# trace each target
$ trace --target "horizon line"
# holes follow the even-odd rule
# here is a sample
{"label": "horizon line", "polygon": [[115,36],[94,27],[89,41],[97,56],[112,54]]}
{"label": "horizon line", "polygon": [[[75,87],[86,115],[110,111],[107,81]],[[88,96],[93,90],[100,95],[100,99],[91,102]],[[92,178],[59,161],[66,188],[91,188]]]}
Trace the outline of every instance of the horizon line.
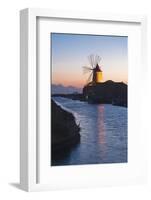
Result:
{"label": "horizon line", "polygon": [[[86,85],[90,83],[87,83],[81,86],[77,85],[79,86],[75,85],[69,85],[71,84],[67,85],[62,83],[52,83],[52,82],[49,84],[54,85],[60,85],[64,87],[71,87],[82,88]],[[99,82],[102,83],[104,83],[108,81],[111,81],[117,83],[123,83],[127,85],[128,85],[128,82],[126,81],[114,81],[110,79],[107,80],[103,82]]]}

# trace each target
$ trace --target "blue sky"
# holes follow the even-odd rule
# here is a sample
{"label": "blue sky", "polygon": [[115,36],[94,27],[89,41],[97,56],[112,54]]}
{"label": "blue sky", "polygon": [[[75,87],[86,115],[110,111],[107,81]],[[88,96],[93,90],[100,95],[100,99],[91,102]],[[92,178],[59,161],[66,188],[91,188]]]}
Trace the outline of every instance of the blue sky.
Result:
{"label": "blue sky", "polygon": [[88,56],[91,54],[98,55],[102,58],[100,64],[102,68],[103,72],[104,81],[108,80],[119,81],[127,82],[128,66],[128,37],[124,36],[110,36],[92,35],[70,34],[55,33],[51,33],[51,39],[52,61],[52,83],[56,84],[71,85],[75,86],[82,87],[85,83],[89,74],[84,75],[82,66],[91,66],[88,60]]}

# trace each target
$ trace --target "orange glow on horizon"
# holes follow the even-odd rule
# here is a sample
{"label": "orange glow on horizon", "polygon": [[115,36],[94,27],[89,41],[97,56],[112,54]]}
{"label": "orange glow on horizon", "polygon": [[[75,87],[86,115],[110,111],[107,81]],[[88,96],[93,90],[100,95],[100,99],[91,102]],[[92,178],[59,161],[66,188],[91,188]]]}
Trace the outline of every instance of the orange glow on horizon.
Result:
{"label": "orange glow on horizon", "polygon": [[[71,86],[75,87],[82,88],[89,82],[93,81],[98,82],[104,82],[108,80],[111,80],[115,82],[121,82],[128,83],[128,37],[126,36],[120,37],[122,36],[112,36],[76,34],[53,33],[51,36],[52,41],[51,44],[52,54],[51,52],[52,57],[51,70],[52,68],[51,81],[54,84],[60,84],[66,86]],[[95,76],[91,75],[92,71],[91,67],[94,60],[93,56],[89,58],[93,58],[91,63],[90,61],[87,56],[92,55],[90,54],[96,55],[95,57],[97,60],[97,54],[102,60],[97,63],[100,67],[103,74],[98,74],[94,80],[92,80]],[[84,74],[83,66],[84,66],[91,70],[89,70]]]}
{"label": "orange glow on horizon", "polygon": [[52,82],[52,84],[58,85],[62,85],[66,87],[73,86],[73,87],[82,88],[85,84],[84,80],[83,82],[81,82],[83,81],[79,82],[74,81],[76,82],[70,82],[66,81],[68,82]]}
{"label": "orange glow on horizon", "polygon": [[[73,87],[82,88],[87,84],[85,80],[81,81],[77,82],[79,81],[72,81],[72,82],[67,80],[65,83],[65,81],[63,82],[64,81],[57,82],[59,81],[55,82],[51,82],[53,83],[51,84],[62,85],[66,87],[73,86]],[[128,81],[127,80],[115,79],[117,80],[108,79],[104,79],[101,81],[102,83],[107,81],[110,80],[114,81],[115,82],[122,82],[126,84],[128,84]]]}
{"label": "orange glow on horizon", "polygon": [[[82,74],[82,70],[77,72],[76,72],[72,70],[70,71],[61,71],[61,74],[59,70],[59,72],[53,72],[52,77],[52,84],[56,84],[56,85],[60,84],[66,86],[71,86],[75,87],[82,88],[87,84],[87,80],[89,76],[89,74]],[[123,82],[127,84],[128,82],[128,78],[127,80],[128,74],[128,72],[126,71],[123,72],[119,71],[115,72],[114,70],[107,71],[109,70],[103,70],[103,76],[101,78],[101,82],[104,82],[108,80],[111,80],[115,82]]]}

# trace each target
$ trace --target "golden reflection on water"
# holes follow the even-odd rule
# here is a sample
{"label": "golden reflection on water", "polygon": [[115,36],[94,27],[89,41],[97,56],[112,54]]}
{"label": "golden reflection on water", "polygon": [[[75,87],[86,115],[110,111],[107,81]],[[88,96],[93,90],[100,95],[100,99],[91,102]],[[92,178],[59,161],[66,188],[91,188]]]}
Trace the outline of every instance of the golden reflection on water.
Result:
{"label": "golden reflection on water", "polygon": [[105,109],[104,105],[99,105],[98,108],[98,116],[97,120],[98,132],[98,140],[100,141],[98,141],[101,145],[100,144],[101,155],[102,159],[105,158],[107,150],[106,137],[105,123],[104,119]]}

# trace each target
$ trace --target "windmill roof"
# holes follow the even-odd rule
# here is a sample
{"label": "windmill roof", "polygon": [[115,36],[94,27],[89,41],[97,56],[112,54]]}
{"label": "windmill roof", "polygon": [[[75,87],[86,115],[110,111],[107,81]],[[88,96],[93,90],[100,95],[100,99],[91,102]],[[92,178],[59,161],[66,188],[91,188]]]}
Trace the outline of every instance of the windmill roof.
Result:
{"label": "windmill roof", "polygon": [[101,71],[102,73],[102,71],[99,65],[97,64],[95,68],[96,71]]}

